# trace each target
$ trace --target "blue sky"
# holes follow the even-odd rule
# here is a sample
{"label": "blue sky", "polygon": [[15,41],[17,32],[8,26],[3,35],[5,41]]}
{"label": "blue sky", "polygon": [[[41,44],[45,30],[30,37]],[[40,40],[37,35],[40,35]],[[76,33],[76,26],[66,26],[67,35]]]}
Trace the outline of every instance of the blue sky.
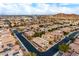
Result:
{"label": "blue sky", "polygon": [[61,13],[74,14],[79,14],[79,4],[71,3],[0,3],[0,15],[47,15]]}

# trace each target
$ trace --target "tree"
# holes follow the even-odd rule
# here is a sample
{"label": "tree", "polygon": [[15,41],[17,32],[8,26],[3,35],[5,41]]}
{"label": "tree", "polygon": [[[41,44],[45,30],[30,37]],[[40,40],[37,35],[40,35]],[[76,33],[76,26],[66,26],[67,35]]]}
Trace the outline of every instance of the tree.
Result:
{"label": "tree", "polygon": [[47,30],[50,32],[54,30],[49,30],[51,29]]}
{"label": "tree", "polygon": [[16,41],[15,44],[17,44],[17,45],[21,43],[18,41]]}
{"label": "tree", "polygon": [[27,36],[27,37],[30,41],[32,38],[32,36]]}
{"label": "tree", "polygon": [[67,52],[70,48],[69,49],[69,45],[65,44],[61,44],[60,46],[59,44],[59,50],[63,52]]}
{"label": "tree", "polygon": [[50,43],[52,46],[53,42],[54,41],[49,41],[49,45]]}
{"label": "tree", "polygon": [[39,27],[43,27],[45,25],[39,25]]}
{"label": "tree", "polygon": [[70,32],[64,32],[63,31],[64,35],[66,35]]}
{"label": "tree", "polygon": [[73,26],[71,23],[70,26]]}
{"label": "tree", "polygon": [[70,38],[72,44],[75,40],[75,38]]}

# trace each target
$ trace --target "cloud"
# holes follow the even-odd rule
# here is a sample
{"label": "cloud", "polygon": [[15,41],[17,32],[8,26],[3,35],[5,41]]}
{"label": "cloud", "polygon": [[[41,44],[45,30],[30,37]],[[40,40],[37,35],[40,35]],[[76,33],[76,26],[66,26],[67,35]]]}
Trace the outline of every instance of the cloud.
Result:
{"label": "cloud", "polygon": [[68,0],[70,1],[64,0],[0,0],[0,3],[79,3],[79,0]]}
{"label": "cloud", "polygon": [[1,16],[2,14],[5,15],[23,15],[28,14],[31,9],[31,4],[20,4],[14,3],[12,4],[0,4],[0,10]]}
{"label": "cloud", "polygon": [[[51,4],[48,4],[48,3],[33,3],[33,4],[32,3],[2,3],[2,4],[0,4],[0,15],[46,15],[46,14],[56,14],[56,13],[76,13],[76,14],[79,14],[79,12],[78,12],[79,8],[78,7],[73,7],[72,9],[71,7],[68,7],[70,5],[72,6],[73,4],[64,4],[64,3],[58,4],[58,3],[51,3]],[[61,5],[64,5],[64,6],[61,6]],[[33,4],[35,4],[34,6]],[[65,5],[68,5],[68,6]],[[36,5],[36,6],[35,6]]]}

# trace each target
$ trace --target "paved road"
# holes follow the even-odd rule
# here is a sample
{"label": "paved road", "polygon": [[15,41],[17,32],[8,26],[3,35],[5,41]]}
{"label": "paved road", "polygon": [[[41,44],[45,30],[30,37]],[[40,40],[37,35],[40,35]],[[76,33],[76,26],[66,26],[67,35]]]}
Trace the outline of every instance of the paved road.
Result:
{"label": "paved road", "polygon": [[17,30],[13,30],[14,33],[19,39],[22,43],[28,50],[29,51],[37,53],[38,56],[50,56],[54,55],[58,50],[59,52],[58,48],[59,44],[66,43],[71,39],[69,37],[71,36],[74,36],[79,33],[79,32],[75,32],[69,35],[70,36],[68,37],[66,37],[61,41],[52,47],[48,50],[44,52],[40,52],[32,45],[31,44],[31,43],[27,41],[27,39],[23,37],[21,33],[20,34]]}

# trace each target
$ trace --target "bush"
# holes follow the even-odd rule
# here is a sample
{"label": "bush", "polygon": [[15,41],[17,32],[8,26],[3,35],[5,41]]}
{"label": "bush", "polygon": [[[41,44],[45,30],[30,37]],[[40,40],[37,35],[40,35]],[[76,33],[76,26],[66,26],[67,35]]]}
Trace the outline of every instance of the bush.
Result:
{"label": "bush", "polygon": [[41,32],[34,32],[36,33],[32,36],[35,37],[41,37],[43,33],[44,34],[46,33],[43,31]]}
{"label": "bush", "polygon": [[28,52],[30,53],[25,52],[24,55],[25,56],[36,56],[37,54],[33,52]]}

